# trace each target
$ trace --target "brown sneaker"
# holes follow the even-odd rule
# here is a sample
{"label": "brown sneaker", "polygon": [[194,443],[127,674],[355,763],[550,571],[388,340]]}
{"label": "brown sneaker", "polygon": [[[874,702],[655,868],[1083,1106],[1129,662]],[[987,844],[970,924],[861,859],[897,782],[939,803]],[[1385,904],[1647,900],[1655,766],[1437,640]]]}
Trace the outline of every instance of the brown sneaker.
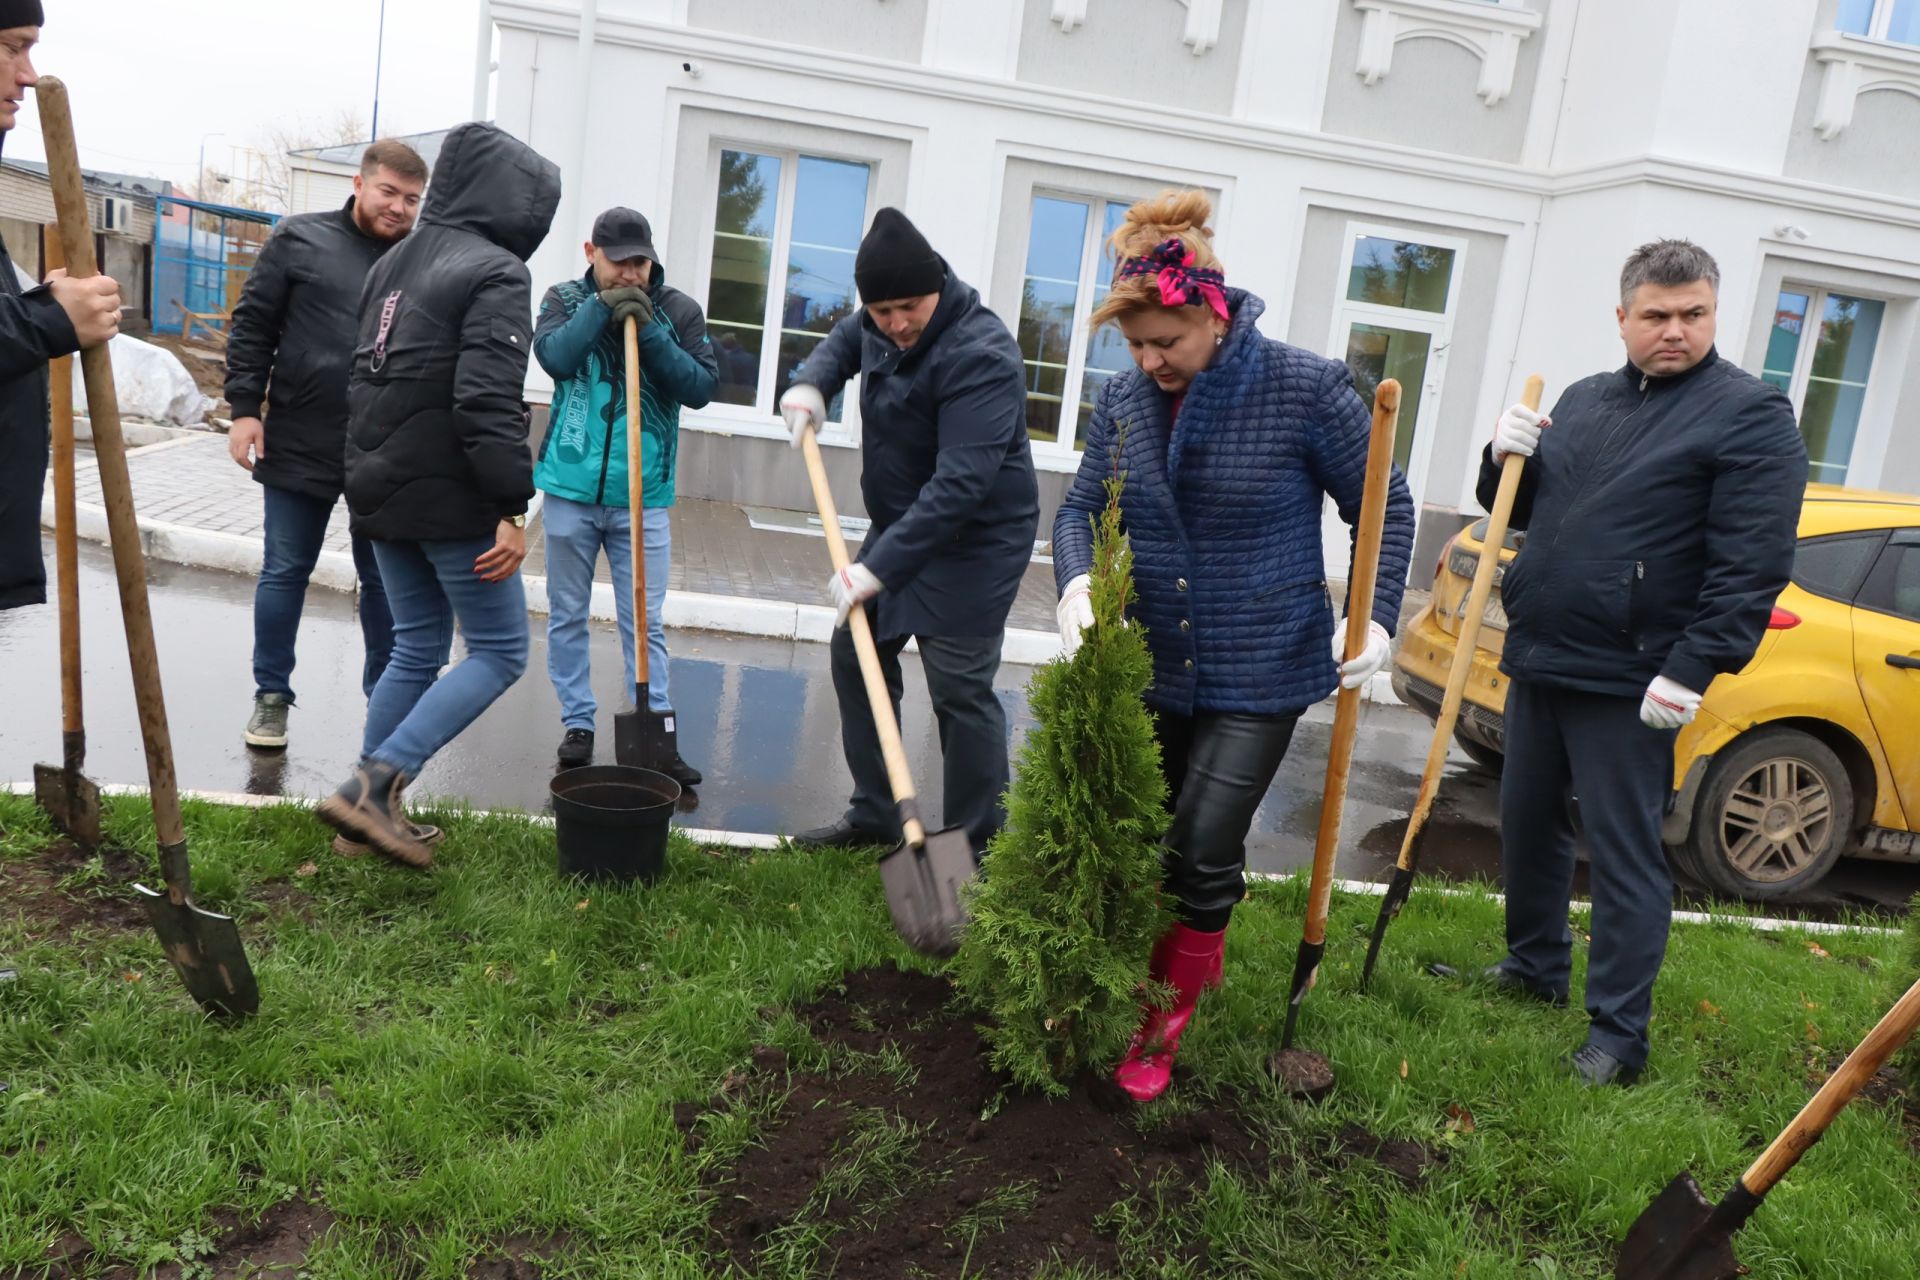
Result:
{"label": "brown sneaker", "polygon": [[432,866],[431,850],[414,835],[415,826],[406,820],[401,806],[401,793],[409,780],[398,768],[372,759],[357,766],[352,777],[317,806],[317,816],[349,840],[365,844],[388,858],[422,870]]}
{"label": "brown sneaker", "polygon": [[[431,850],[445,839],[445,832],[436,826],[408,821],[406,825],[414,839]],[[334,854],[347,858],[357,858],[365,854],[371,846],[337,833],[333,838],[331,848]]]}

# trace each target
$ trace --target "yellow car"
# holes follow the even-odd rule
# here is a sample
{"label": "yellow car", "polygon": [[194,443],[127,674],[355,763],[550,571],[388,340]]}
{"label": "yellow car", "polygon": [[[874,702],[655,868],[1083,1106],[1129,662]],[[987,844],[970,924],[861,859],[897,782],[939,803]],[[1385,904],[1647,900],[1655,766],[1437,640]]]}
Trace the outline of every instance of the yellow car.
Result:
{"label": "yellow car", "polygon": [[[1675,865],[1719,894],[1766,900],[1803,891],[1823,877],[1841,855],[1920,862],[1920,497],[1815,484],[1807,487],[1791,584],[1778,597],[1766,635],[1746,668],[1711,683],[1697,718],[1677,735],[1674,786],[1663,833]],[[1432,600],[1404,631],[1395,659],[1393,686],[1402,700],[1437,718],[1486,524],[1484,518],[1450,540],[1436,569]],[[1497,770],[1503,749],[1502,713],[1508,680],[1497,669],[1506,628],[1496,580],[1454,736],[1466,755]],[[1526,535],[1510,533],[1502,551],[1501,576]]]}

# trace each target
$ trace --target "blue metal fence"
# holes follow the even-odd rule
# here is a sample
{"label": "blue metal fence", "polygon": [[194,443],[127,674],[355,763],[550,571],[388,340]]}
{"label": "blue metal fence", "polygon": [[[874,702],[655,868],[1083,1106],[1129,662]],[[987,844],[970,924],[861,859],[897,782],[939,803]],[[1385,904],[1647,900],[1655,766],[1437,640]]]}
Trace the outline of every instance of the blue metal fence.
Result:
{"label": "blue metal fence", "polygon": [[[180,329],[187,312],[216,317],[230,311],[266,237],[281,218],[278,214],[175,197],[157,199],[152,292],[152,324],[155,330]],[[216,319],[213,326],[224,329],[224,324]]]}

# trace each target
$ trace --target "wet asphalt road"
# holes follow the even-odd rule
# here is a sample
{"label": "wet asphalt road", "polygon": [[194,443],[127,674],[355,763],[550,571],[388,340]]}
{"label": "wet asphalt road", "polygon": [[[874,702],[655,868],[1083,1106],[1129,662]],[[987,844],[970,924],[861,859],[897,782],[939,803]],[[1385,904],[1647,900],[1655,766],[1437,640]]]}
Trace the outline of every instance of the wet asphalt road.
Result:
{"label": "wet asphalt road", "polygon": [[[349,597],[327,590],[310,591],[301,637],[288,751],[252,752],[240,740],[251,706],[251,579],[151,561],[148,574],[179,777],[183,788],[317,796],[336,785],[356,758],[365,705],[358,686],[360,638]],[[676,820],[685,825],[751,832],[789,832],[830,821],[841,813],[850,783],[840,754],[837,710],[823,645],[674,631],[672,681],[683,754],[708,776]],[[545,672],[544,618],[535,617],[528,674],[429,765],[413,791],[488,808],[544,809],[560,729],[558,705]],[[1392,865],[1431,732],[1425,717],[1403,707],[1366,706],[1350,779],[1337,875],[1382,880]],[[89,775],[103,783],[144,783],[145,775],[110,559],[104,547],[81,544]],[[33,762],[60,759],[57,617],[50,606],[0,613],[0,778],[30,781]],[[1248,856],[1254,869],[1285,872],[1310,862],[1330,733],[1331,703],[1309,709],[1255,823]],[[1455,754],[1423,851],[1425,871],[1453,878],[1498,877],[1497,781]],[[1827,881],[1815,907],[1899,905],[1920,888],[1920,869],[1848,862]],[[908,654],[903,728],[911,764],[930,814],[941,811],[937,737],[915,658]],[[611,761],[612,716],[623,701],[617,638],[611,624],[594,624],[592,644],[602,760]],[[1031,668],[1003,667],[998,683],[1016,742],[1030,724],[1023,692]]]}

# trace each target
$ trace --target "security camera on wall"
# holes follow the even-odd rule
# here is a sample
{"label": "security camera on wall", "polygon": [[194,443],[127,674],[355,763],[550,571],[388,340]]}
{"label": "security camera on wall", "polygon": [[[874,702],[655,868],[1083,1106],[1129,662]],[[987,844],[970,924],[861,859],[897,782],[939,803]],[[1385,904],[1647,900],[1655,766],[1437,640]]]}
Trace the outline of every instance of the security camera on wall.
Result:
{"label": "security camera on wall", "polygon": [[691,78],[698,79],[703,75],[704,67],[702,63],[696,60],[689,60],[682,63],[682,71]]}

